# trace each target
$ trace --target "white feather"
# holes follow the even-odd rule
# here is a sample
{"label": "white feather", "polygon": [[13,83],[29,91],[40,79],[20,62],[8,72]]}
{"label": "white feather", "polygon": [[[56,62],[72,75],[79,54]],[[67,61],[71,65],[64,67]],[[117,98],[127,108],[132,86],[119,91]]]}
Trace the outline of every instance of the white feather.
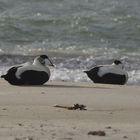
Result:
{"label": "white feather", "polygon": [[38,59],[35,58],[34,62],[32,63],[34,64],[28,63],[23,64],[25,65],[21,65],[23,66],[18,68],[16,74],[16,76],[19,80],[21,78],[20,75],[25,71],[29,70],[42,71],[46,72],[50,78],[50,71],[48,67],[41,64],[38,60]]}
{"label": "white feather", "polygon": [[126,71],[122,69],[119,65],[108,65],[100,67],[99,72],[98,70],[98,75],[101,77],[106,74],[109,73],[111,73],[119,75],[125,75],[128,79],[128,75]]}

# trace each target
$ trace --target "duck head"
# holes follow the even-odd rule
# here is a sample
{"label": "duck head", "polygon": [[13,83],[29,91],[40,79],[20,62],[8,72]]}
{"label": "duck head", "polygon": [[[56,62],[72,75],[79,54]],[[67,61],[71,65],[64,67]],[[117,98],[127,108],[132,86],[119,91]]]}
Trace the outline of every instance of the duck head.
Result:
{"label": "duck head", "polygon": [[122,69],[124,69],[124,67],[121,61],[119,60],[114,60],[113,64],[111,65],[114,65]]}
{"label": "duck head", "polygon": [[48,60],[50,62],[49,66],[53,66],[54,68],[54,65],[47,55],[39,55],[41,56],[37,56],[34,60],[33,65],[37,65],[40,64],[44,66],[45,66],[45,60]]}

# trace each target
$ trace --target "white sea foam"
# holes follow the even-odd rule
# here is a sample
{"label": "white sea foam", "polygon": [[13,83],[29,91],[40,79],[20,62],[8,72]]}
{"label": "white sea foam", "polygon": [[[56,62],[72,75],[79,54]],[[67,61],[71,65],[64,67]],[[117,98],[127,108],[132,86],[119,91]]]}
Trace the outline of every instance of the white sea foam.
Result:
{"label": "white sea foam", "polygon": [[84,74],[83,70],[78,70],[80,69],[75,70],[71,70],[64,68],[60,69],[55,69],[51,70],[51,80],[59,80],[66,81],[81,82],[89,82],[90,81],[87,77],[85,73]]}
{"label": "white sea foam", "polygon": [[140,70],[134,70],[130,72],[129,73],[128,85],[139,85],[140,87]]}

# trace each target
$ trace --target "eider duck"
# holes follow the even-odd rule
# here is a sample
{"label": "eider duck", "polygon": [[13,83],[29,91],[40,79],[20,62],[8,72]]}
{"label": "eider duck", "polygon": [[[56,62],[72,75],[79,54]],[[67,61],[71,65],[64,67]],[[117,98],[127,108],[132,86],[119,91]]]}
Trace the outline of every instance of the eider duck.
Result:
{"label": "eider duck", "polygon": [[122,85],[126,84],[126,83],[128,79],[128,73],[122,68],[124,68],[122,62],[119,60],[115,60],[112,65],[102,65],[96,66],[93,68],[87,71],[84,71],[91,80],[95,83],[110,84],[115,84]]}
{"label": "eider duck", "polygon": [[28,62],[24,64],[13,66],[7,71],[7,74],[1,76],[1,78],[3,78],[11,84],[14,85],[42,85],[49,80],[50,76],[50,71],[48,67],[46,66],[45,65],[45,60],[48,59],[50,63],[51,66],[55,66],[53,64],[47,55],[39,55],[41,56],[37,56],[34,60],[32,64]]}

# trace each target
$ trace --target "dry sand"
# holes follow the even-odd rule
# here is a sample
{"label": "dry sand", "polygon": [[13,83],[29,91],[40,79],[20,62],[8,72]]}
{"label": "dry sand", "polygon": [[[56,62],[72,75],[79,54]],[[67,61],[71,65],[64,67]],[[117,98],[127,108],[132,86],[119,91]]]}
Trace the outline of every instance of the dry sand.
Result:
{"label": "dry sand", "polygon": [[[122,140],[126,139],[131,140],[140,140],[140,87],[136,86],[131,86],[105,85],[89,83],[76,83],[62,82],[52,81],[42,86],[13,86],[2,80],[0,82],[0,140],[94,140]],[[76,103],[82,104],[86,105],[87,111],[75,110],[67,110],[67,109],[52,107],[56,104],[63,105],[68,105],[70,106]],[[107,134],[104,136],[100,136],[88,135],[88,131],[97,131],[99,130],[103,131]]]}

